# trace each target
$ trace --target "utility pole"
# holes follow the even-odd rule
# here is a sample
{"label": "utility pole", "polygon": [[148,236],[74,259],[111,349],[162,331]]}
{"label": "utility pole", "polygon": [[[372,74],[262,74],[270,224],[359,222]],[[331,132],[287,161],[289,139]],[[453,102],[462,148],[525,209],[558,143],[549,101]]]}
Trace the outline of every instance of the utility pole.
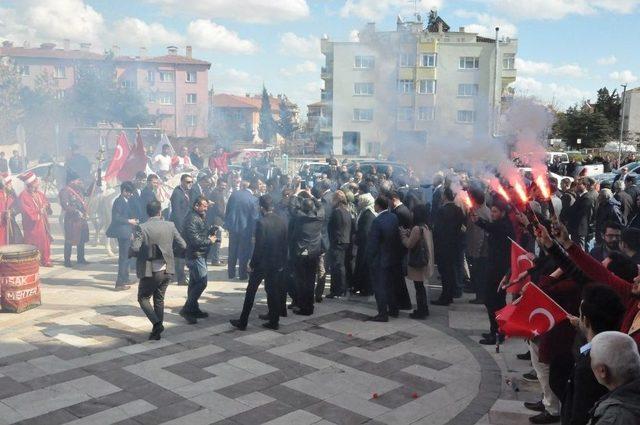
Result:
{"label": "utility pole", "polygon": [[627,84],[622,84],[623,90],[621,107],[620,114],[620,132],[619,139],[618,162],[618,167],[622,167],[621,160],[622,152],[622,148],[624,128],[624,117],[625,97]]}
{"label": "utility pole", "polygon": [[499,117],[500,99],[499,86],[498,81],[501,81],[501,71],[499,53],[499,27],[495,27],[495,72],[493,84],[494,88],[493,97],[492,107],[493,111],[492,115],[491,132],[494,138],[497,138],[499,135]]}

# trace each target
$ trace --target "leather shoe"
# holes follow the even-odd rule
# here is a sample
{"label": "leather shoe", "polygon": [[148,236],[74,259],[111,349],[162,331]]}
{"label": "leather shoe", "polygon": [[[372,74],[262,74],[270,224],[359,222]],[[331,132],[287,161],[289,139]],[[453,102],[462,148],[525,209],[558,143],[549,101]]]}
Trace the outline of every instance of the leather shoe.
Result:
{"label": "leather shoe", "polygon": [[560,416],[552,415],[548,412],[546,410],[541,413],[535,416],[529,418],[529,422],[535,424],[551,424],[560,422]]}
{"label": "leather shoe", "polygon": [[161,334],[164,330],[165,329],[162,323],[156,323],[153,327],[152,331],[149,337],[149,340],[160,340],[161,338]]}
{"label": "leather shoe", "polygon": [[306,311],[297,307],[292,310],[294,314],[299,315],[307,316],[311,316],[313,313],[313,311]]}
{"label": "leather shoe", "polygon": [[388,315],[389,317],[398,318],[399,316],[399,312],[397,311],[393,311],[395,312],[389,312]]}
{"label": "leather shoe", "polygon": [[193,316],[197,318],[208,318],[210,313],[202,311],[198,311],[194,313]]}
{"label": "leather shoe", "polygon": [[131,289],[129,285],[117,285],[114,290],[117,291],[123,291]]}
{"label": "leather shoe", "polygon": [[538,380],[537,373],[536,375],[535,370],[531,370],[533,371],[526,373],[522,375],[522,377],[525,381],[532,382],[537,382]]}
{"label": "leather shoe", "polygon": [[240,320],[236,319],[231,319],[229,322],[232,326],[239,330],[243,331],[246,330],[247,325],[242,323]]}
{"label": "leather shoe", "polygon": [[528,352],[520,354],[517,354],[517,359],[522,360],[531,360],[531,354],[528,350]]}
{"label": "leather shoe", "polygon": [[545,408],[543,402],[540,400],[536,402],[524,402],[524,407],[530,410],[540,412],[544,412]]}
{"label": "leather shoe", "polygon": [[373,316],[366,320],[376,322],[387,322],[389,321],[388,317],[379,315],[375,315],[377,316]]}
{"label": "leather shoe", "polygon": [[504,336],[500,334],[497,340],[495,336],[492,336],[488,338],[483,338],[478,342],[482,345],[495,345],[499,340],[499,344],[504,342]]}
{"label": "leather shoe", "polygon": [[288,309],[292,310],[298,307],[297,306],[297,305],[293,303],[292,303],[288,305],[287,308]]}
{"label": "leather shoe", "polygon": [[79,265],[87,265],[91,263],[84,259],[80,259],[82,260],[78,260],[77,263]]}
{"label": "leather shoe", "polygon": [[481,305],[485,303],[480,299],[476,299],[478,298],[470,300],[469,299],[469,303],[475,305]]}
{"label": "leather shoe", "polygon": [[195,324],[197,323],[197,319],[194,315],[185,313],[182,309],[179,313],[181,317],[182,317],[186,320],[188,324]]}
{"label": "leather shoe", "polygon": [[337,299],[341,298],[341,296],[337,294],[333,294],[331,293],[326,296],[327,299],[335,299],[333,298]]}
{"label": "leather shoe", "polygon": [[72,263],[69,261],[65,261],[64,263],[64,267],[69,268],[73,267],[72,266]]}
{"label": "leather shoe", "polygon": [[409,317],[412,319],[423,320],[427,318],[428,314],[429,313],[425,313],[414,310],[413,312],[409,314]]}
{"label": "leather shoe", "polygon": [[262,327],[269,329],[276,330],[280,329],[278,324],[274,324],[270,322],[266,322],[262,324]]}
{"label": "leather shoe", "polygon": [[315,302],[317,303],[321,303],[323,299],[322,296],[316,296],[315,298]]}
{"label": "leather shoe", "polygon": [[495,337],[495,335],[489,332],[485,333],[483,333],[481,334],[482,338],[485,338],[486,339]]}
{"label": "leather shoe", "polygon": [[259,316],[258,316],[260,320],[270,320],[270,318],[268,314],[259,314]]}
{"label": "leather shoe", "polygon": [[449,306],[452,302],[444,300],[438,299],[436,300],[431,302],[432,305],[443,306]]}

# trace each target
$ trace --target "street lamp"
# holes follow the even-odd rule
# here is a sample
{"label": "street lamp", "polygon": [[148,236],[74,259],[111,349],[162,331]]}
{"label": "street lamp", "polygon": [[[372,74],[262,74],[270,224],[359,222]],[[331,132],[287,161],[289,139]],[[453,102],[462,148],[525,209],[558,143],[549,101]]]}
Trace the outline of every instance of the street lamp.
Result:
{"label": "street lamp", "polygon": [[623,141],[624,118],[625,96],[626,92],[627,84],[622,84],[623,90],[621,107],[620,112],[620,134],[619,138],[618,161],[618,166],[621,166],[622,145]]}

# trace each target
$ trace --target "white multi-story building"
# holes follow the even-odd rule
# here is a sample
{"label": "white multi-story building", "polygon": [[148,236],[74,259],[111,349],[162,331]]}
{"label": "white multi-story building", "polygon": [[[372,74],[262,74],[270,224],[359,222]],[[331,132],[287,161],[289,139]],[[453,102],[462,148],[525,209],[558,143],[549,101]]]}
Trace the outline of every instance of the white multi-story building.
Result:
{"label": "white multi-story building", "polygon": [[419,14],[411,23],[398,19],[396,31],[377,32],[372,22],[360,33],[358,42],[335,42],[326,38],[321,41],[321,50],[327,61],[320,73],[326,85],[322,93],[323,104],[330,118],[324,130],[334,154],[372,156],[381,153],[390,153],[407,143],[425,147],[436,140],[471,141],[476,137],[490,137],[498,132],[498,114],[503,102],[511,98],[513,92],[508,88],[516,79],[515,60],[517,40],[506,38],[497,41],[464,31],[464,27],[453,33],[446,23],[432,12],[426,25],[421,21]]}
{"label": "white multi-story building", "polygon": [[626,140],[634,142],[640,141],[640,87],[634,89],[628,90],[625,93],[623,105],[624,105],[623,114],[623,130]]}

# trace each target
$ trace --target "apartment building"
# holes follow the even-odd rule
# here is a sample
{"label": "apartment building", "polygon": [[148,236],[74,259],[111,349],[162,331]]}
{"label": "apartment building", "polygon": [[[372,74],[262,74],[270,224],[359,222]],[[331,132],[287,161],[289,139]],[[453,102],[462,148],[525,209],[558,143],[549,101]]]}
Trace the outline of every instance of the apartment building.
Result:
{"label": "apartment building", "polygon": [[398,18],[396,31],[376,31],[374,22],[369,24],[361,31],[357,42],[332,41],[327,38],[321,40],[321,52],[325,55],[326,63],[320,72],[326,86],[322,91],[322,105],[330,116],[325,131],[330,133],[334,154],[371,156],[392,152],[404,143],[428,146],[430,142],[446,140],[457,141],[471,141],[480,135],[490,137],[499,131],[497,115],[503,102],[507,101],[513,93],[509,87],[516,79],[515,60],[517,40],[506,38],[495,40],[467,32],[464,28],[454,31],[433,11],[426,24],[418,14],[411,22]]}
{"label": "apartment building", "polygon": [[626,91],[624,96],[623,103],[624,107],[623,112],[623,130],[626,140],[633,142],[640,142],[640,87],[632,89]]}
{"label": "apartment building", "polygon": [[[111,50],[116,70],[115,80],[123,87],[139,90],[145,98],[149,114],[155,118],[155,125],[166,131],[168,135],[180,138],[207,138],[208,120],[208,74],[211,64],[205,61],[192,58],[192,48],[187,45],[184,55],[179,55],[177,46],[168,46],[166,55],[151,57],[147,55],[146,49],[141,48],[139,56],[132,57],[120,55],[118,46],[113,46]],[[52,75],[56,82],[59,97],[64,97],[66,92],[75,84],[77,67],[86,64],[98,65],[105,62],[105,55],[92,52],[90,43],[81,43],[78,49],[72,49],[69,42],[65,41],[62,48],[58,48],[52,43],[44,43],[37,47],[14,47],[11,42],[5,41],[0,48],[0,57],[8,57],[12,59],[21,73],[23,85],[33,88],[39,75],[46,73]]]}

